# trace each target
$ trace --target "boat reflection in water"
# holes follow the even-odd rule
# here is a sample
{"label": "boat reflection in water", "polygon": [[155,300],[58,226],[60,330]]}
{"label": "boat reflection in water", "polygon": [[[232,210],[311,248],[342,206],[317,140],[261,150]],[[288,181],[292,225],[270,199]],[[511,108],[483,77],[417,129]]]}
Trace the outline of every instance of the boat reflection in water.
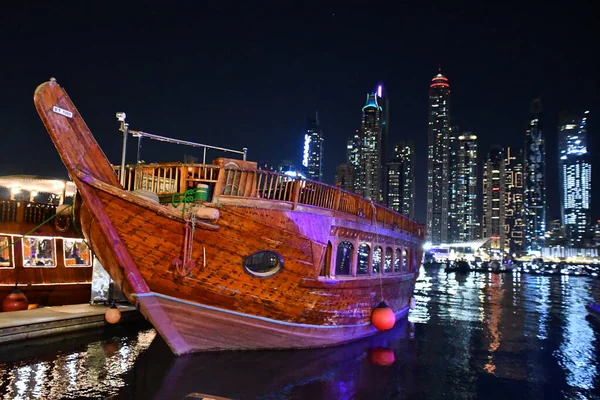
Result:
{"label": "boat reflection in water", "polygon": [[175,357],[159,335],[147,351],[141,355],[136,363],[130,385],[122,388],[118,395],[111,399],[127,399],[132,398],[164,400],[185,398],[190,392],[236,399],[281,398],[341,399],[368,398],[383,398],[384,393],[395,395],[390,389],[400,382],[412,381],[412,368],[400,368],[400,364],[415,364],[416,350],[415,343],[406,339],[412,336],[414,326],[406,320],[398,322],[393,330],[346,345],[312,350],[251,351],[239,352],[235,351],[198,353]]}

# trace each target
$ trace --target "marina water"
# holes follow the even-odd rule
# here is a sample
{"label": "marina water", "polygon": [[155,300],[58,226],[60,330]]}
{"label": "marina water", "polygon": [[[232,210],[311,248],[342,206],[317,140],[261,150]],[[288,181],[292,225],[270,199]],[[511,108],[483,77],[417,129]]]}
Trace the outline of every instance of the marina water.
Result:
{"label": "marina water", "polygon": [[418,303],[407,319],[390,331],[368,339],[336,347],[317,350],[203,353],[174,357],[160,337],[147,325],[113,327],[104,331],[92,331],[0,347],[0,399],[182,399],[191,393],[245,399],[600,399],[600,322],[588,315],[584,305],[600,301],[600,279],[591,277],[545,276],[516,273],[446,273],[443,268],[421,268],[415,291]]}

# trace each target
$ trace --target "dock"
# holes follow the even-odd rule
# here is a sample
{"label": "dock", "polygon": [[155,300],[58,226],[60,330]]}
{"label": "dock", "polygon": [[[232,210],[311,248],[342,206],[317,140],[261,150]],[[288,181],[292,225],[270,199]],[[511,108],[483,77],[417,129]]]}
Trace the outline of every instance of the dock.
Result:
{"label": "dock", "polygon": [[[29,310],[6,312],[0,312],[0,344],[1,344],[54,335],[109,325],[104,318],[105,313],[109,306],[101,305],[77,304],[72,305],[45,307]],[[143,318],[134,306],[128,305],[117,305],[122,314],[119,324]]]}

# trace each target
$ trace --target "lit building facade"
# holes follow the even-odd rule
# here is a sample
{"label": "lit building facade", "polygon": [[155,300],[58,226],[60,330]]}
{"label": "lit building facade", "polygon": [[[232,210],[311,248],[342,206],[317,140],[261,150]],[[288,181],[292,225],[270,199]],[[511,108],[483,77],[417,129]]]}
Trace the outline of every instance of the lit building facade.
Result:
{"label": "lit building facade", "polygon": [[353,136],[348,139],[347,146],[347,163],[353,167],[353,192],[357,191],[359,184],[358,172],[360,168],[360,149],[361,147],[360,130],[356,129]]}
{"label": "lit building facade", "polygon": [[336,168],[335,181],[335,185],[345,190],[350,192],[354,192],[354,168],[351,164],[347,163],[342,163],[344,164],[339,164]]}
{"label": "lit building facade", "polygon": [[587,123],[588,111],[580,115],[576,115],[566,112],[561,113],[558,131],[559,137],[559,170],[561,210],[561,221],[564,227],[568,247],[582,248],[589,245],[591,217],[591,162],[587,148]]}
{"label": "lit building facade", "polygon": [[505,250],[513,254],[520,254],[524,249],[524,233],[523,210],[524,179],[523,166],[523,151],[520,149],[513,149],[509,147],[506,148],[505,167],[506,202],[505,203],[505,227],[506,237]]}
{"label": "lit building facade", "polygon": [[483,229],[483,236],[486,238],[491,238],[490,245],[491,251],[501,255],[504,252],[506,239],[505,230],[505,203],[506,199],[505,170],[505,162],[503,149],[495,147],[490,150],[484,165],[483,178],[483,217],[482,221]]}
{"label": "lit building facade", "polygon": [[451,130],[450,119],[450,86],[446,77],[439,73],[432,79],[429,90],[428,137],[428,167],[427,190],[427,240],[436,245],[447,242],[448,236],[448,195],[449,191],[448,182],[448,162],[449,152],[448,141]]}
{"label": "lit building facade", "polygon": [[466,132],[457,138],[456,144],[458,148],[456,152],[457,162],[449,168],[456,169],[456,207],[455,205],[458,234],[454,241],[463,242],[477,239],[479,235],[478,194],[478,153],[477,136],[470,132]]}
{"label": "lit building facade", "polygon": [[454,243],[459,242],[459,220],[458,185],[459,181],[458,176],[459,172],[458,163],[458,140],[459,130],[457,126],[453,126],[449,133],[447,145],[448,153],[448,181],[447,185],[448,189],[447,198],[447,213],[446,217],[447,225],[447,237],[444,243]]}
{"label": "lit building facade", "polygon": [[304,137],[304,147],[302,164],[308,178],[312,180],[319,181],[323,181],[323,143],[324,141],[317,113],[315,119],[308,118],[306,131]]}
{"label": "lit building facade", "polygon": [[545,143],[541,122],[541,114],[542,110],[540,98],[532,100],[531,111],[531,117],[526,132],[524,155],[525,188],[524,205],[524,219],[525,251],[540,251],[544,246],[544,242],[546,227],[546,187],[545,166],[546,162]]}
{"label": "lit building facade", "polygon": [[391,161],[387,163],[387,191],[388,207],[409,217],[414,217],[414,201],[415,197],[414,190],[414,143],[411,141],[401,141],[394,146],[394,157]]}
{"label": "lit building facade", "polygon": [[360,132],[359,165],[357,173],[357,184],[356,191],[362,196],[377,202],[382,202],[383,175],[382,160],[382,136],[383,108],[378,102],[378,93],[376,91],[367,95],[367,99],[362,111],[362,115]]}

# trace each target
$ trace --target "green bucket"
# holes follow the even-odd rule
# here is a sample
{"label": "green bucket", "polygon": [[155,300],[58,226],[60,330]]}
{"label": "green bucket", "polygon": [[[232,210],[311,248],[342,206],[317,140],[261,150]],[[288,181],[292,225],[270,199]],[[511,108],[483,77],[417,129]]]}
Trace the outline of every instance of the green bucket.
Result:
{"label": "green bucket", "polygon": [[197,201],[208,201],[209,195],[209,186],[205,184],[199,184],[196,189],[194,196],[194,200]]}

